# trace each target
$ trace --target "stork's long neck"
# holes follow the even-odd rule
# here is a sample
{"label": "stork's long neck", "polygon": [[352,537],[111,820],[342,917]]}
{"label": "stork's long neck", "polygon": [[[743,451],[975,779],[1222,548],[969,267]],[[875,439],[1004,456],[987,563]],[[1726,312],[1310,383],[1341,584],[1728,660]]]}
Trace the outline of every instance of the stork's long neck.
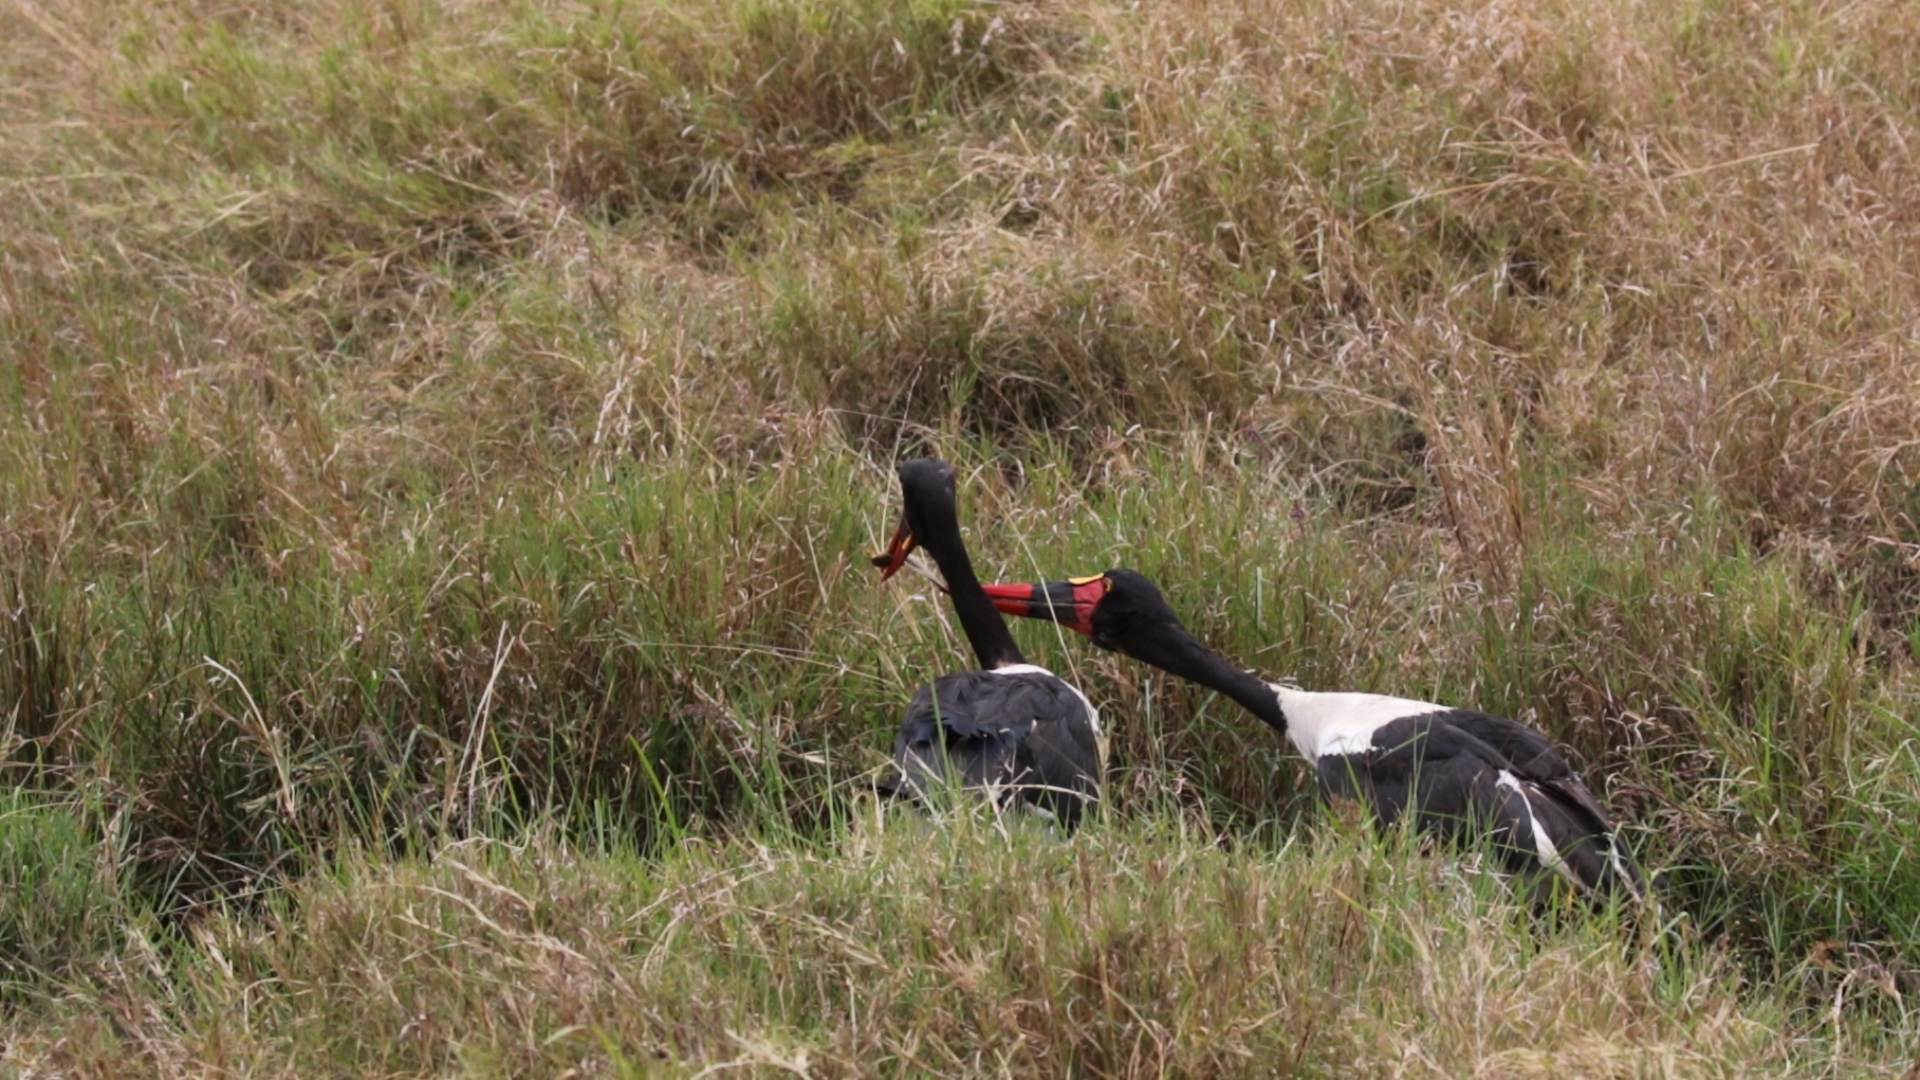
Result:
{"label": "stork's long neck", "polygon": [[1274,687],[1256,676],[1239,668],[1192,636],[1182,625],[1172,623],[1155,626],[1151,632],[1122,644],[1120,650],[1135,658],[1188,680],[1220,692],[1281,734],[1287,733],[1287,722]]}
{"label": "stork's long neck", "polygon": [[921,542],[931,555],[946,581],[953,606],[965,634],[983,668],[992,669],[1026,661],[1009,629],[975,574],[967,551],[956,526],[951,532],[943,529],[934,535],[922,536]]}

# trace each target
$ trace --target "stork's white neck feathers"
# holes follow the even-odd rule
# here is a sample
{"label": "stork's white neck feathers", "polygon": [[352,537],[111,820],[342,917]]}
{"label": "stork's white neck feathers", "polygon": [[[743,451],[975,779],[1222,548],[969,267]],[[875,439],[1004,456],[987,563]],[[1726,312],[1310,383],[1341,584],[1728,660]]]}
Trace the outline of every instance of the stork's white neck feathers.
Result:
{"label": "stork's white neck feathers", "polygon": [[1368,693],[1307,691],[1269,682],[1279,701],[1286,724],[1286,733],[1300,753],[1312,764],[1322,756],[1358,754],[1371,749],[1373,733],[1387,724],[1400,719],[1446,711],[1446,707],[1433,703]]}

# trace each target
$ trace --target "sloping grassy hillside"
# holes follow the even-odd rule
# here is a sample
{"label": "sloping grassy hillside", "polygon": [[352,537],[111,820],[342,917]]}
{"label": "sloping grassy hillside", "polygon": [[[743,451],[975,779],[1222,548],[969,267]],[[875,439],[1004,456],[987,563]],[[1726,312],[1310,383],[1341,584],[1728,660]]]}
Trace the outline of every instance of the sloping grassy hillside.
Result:
{"label": "sloping grassy hillside", "polygon": [[[29,1068],[178,1071],[225,1051],[233,1072],[687,1071],[734,1056],[761,1072],[844,1057],[848,1071],[1339,1071],[1348,1058],[1439,1075],[1565,1072],[1564,1046],[1595,1040],[1595,1072],[1898,1071],[1920,1031],[1920,685],[1920,13],[1902,3],[1011,2],[834,0],[236,4],[15,3],[0,10],[0,702],[9,795],[0,823],[14,907],[0,911],[8,1051]],[[1535,938],[1492,895],[1447,884],[1454,862],[1320,843],[1308,776],[1233,707],[1031,625],[1017,631],[1039,660],[1075,672],[1114,722],[1110,820],[1084,842],[860,839],[862,789],[914,684],[967,661],[942,605],[919,585],[879,586],[862,558],[894,522],[893,460],[922,451],[956,460],[976,557],[990,577],[1028,579],[1131,565],[1157,577],[1197,631],[1243,662],[1308,687],[1366,689],[1469,703],[1531,721],[1564,742],[1666,881],[1676,937],[1610,952],[1606,927]],[[905,873],[904,891],[818,920],[915,988],[845,1029],[785,988],[878,978],[819,955],[714,975],[737,953],[641,923],[600,935],[596,916],[764,864],[787,898]],[[1122,997],[1138,1028],[1069,1010],[1037,1027],[985,1018],[1074,1001],[1056,969],[1128,906],[1192,904],[1240,914],[1140,945],[1127,964],[1189,948],[1250,967]],[[442,942],[515,957],[423,989],[389,1060],[335,1053],[392,967],[422,954],[395,896],[466,895],[461,842],[489,852],[483,878],[575,921],[506,923],[484,903],[437,908]],[[1626,1012],[1439,1025],[1444,1053],[1386,1020],[1506,978],[1599,987]],[[1050,961],[983,980],[888,932],[902,918],[966,923],[990,897]],[[1427,882],[1346,899],[1392,964],[1288,945],[1299,970],[1245,956],[1277,909],[1312,924],[1347,874]],[[608,953],[575,988],[504,1013],[491,987],[546,955],[545,936],[581,955],[644,948],[643,979]],[[715,978],[731,1003],[680,1035],[605,1014],[634,987]],[[1015,869],[1092,859],[1105,886],[1093,930],[1054,925],[1081,885]],[[917,1014],[930,1034],[990,1027],[997,1052],[906,1047]],[[1216,1039],[1162,1041],[1217,991]],[[926,864],[951,867],[952,891],[914,891]],[[991,926],[953,948],[983,956],[1008,938]],[[1155,860],[1213,869],[1155,880]],[[379,946],[327,936],[379,925]]]}

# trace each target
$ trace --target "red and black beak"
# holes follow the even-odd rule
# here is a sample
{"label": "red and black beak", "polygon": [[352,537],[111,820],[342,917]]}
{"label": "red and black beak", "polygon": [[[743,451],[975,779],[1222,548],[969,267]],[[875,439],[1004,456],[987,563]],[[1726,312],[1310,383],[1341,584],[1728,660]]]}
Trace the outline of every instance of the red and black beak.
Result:
{"label": "red and black beak", "polygon": [[1093,614],[1111,586],[1104,574],[1037,584],[993,584],[982,587],[1002,614],[1054,621],[1089,637],[1093,635]]}
{"label": "red and black beak", "polygon": [[886,551],[871,557],[872,564],[882,570],[882,581],[888,580],[906,564],[908,557],[918,543],[917,539],[904,515]]}

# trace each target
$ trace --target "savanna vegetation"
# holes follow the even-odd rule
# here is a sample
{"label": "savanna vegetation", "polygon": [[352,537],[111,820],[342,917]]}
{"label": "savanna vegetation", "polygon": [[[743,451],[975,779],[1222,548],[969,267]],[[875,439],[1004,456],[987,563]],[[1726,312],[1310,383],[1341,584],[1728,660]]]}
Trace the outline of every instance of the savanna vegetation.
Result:
{"label": "savanna vegetation", "polygon": [[[1893,0],[1165,0],[314,0],[9,1],[0,11],[0,1000],[0,1057],[16,1076],[895,1075],[1907,1076],[1920,1021],[1920,8]],[[1108,716],[1115,760],[1104,814],[1072,839],[963,812],[944,822],[878,813],[863,793],[916,683],[970,662],[938,596],[865,566],[897,513],[891,463],[926,451],[957,462],[973,554],[988,578],[1031,580],[1130,565],[1157,577],[1198,634],[1273,678],[1472,704],[1534,723],[1565,745],[1665,884],[1659,918],[1534,921],[1470,855],[1426,851],[1317,806],[1306,770],[1233,706],[1032,623],[1015,630],[1036,660],[1076,674]]]}

